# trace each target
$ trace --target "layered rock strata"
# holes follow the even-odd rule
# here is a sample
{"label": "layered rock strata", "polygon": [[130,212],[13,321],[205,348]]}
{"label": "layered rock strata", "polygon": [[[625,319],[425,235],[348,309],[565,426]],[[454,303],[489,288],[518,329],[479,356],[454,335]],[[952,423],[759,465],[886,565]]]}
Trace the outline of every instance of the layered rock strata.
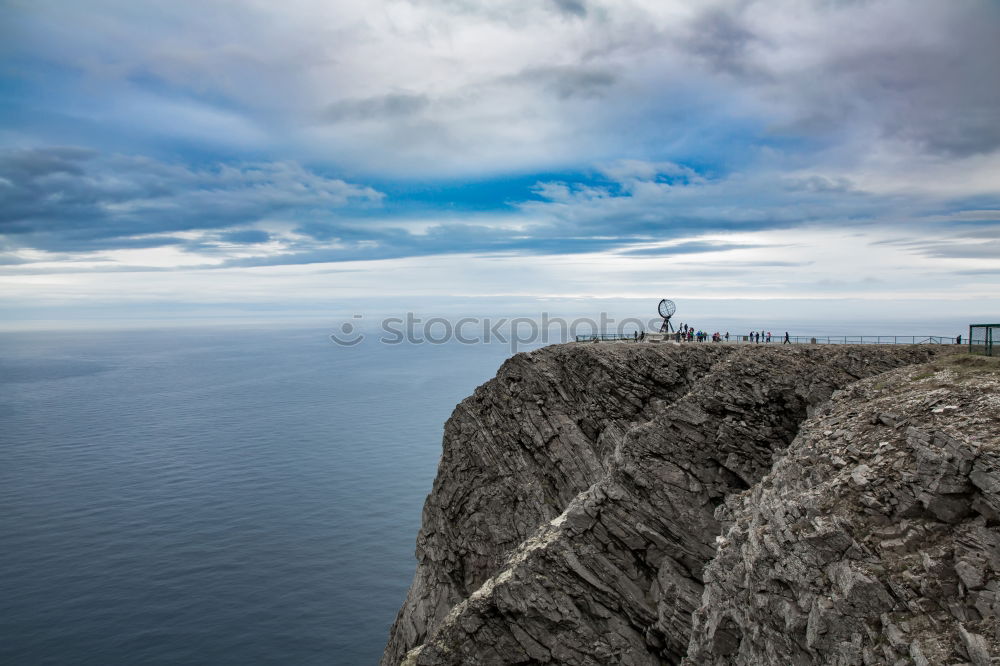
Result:
{"label": "layered rock strata", "polygon": [[976,357],[955,357],[945,362],[899,370],[851,385],[805,425],[785,457],[750,492],[731,497],[715,514],[725,523],[718,553],[706,569],[704,602],[696,613],[687,664],[988,664],[1000,662],[1000,442],[1000,364]]}
{"label": "layered rock strata", "polygon": [[[740,562],[746,549],[737,536],[755,503],[747,499],[765,488],[760,482],[783,457],[791,458],[814,428],[809,425],[792,445],[804,421],[839,389],[899,367],[926,362],[942,350],[934,347],[741,347],[720,345],[624,344],[558,345],[511,358],[495,377],[458,407],[446,426],[443,456],[434,488],[426,504],[417,548],[418,568],[410,593],[396,621],[383,664],[552,663],[589,664],[732,663],[792,663],[768,660],[767,650],[790,650],[761,632],[753,642],[751,601],[772,616],[779,600],[747,599],[737,582],[724,576],[741,569],[744,583],[773,562]],[[809,631],[811,604],[805,612],[805,659],[825,654],[820,636],[836,647],[825,652],[855,658],[830,629]],[[974,653],[978,645],[990,655],[989,633],[976,623],[989,615],[975,609],[962,621]],[[938,501],[927,495],[927,505],[944,512],[964,490],[951,492],[948,485]],[[845,572],[839,580],[850,589],[865,587]],[[705,569],[723,544],[717,563]],[[823,595],[817,586],[809,603]]]}

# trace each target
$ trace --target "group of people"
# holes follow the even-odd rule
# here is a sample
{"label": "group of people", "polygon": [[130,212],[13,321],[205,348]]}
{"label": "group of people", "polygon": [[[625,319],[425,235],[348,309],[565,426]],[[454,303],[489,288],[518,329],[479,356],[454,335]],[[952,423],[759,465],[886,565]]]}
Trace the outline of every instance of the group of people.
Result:
{"label": "group of people", "polygon": [[[704,342],[708,340],[718,343],[730,341],[730,333],[717,331],[711,334],[705,331],[686,324],[681,324],[677,331],[671,334],[676,342]],[[771,343],[773,339],[771,331],[752,331],[747,335],[742,337],[742,342],[761,343]],[[633,337],[636,342],[644,341],[646,337],[646,332],[635,331]],[[785,332],[782,344],[790,344],[789,332]],[[740,336],[736,336],[735,341],[740,342]],[[593,341],[599,341],[596,336]]]}
{"label": "group of people", "polygon": [[700,330],[696,330],[692,327],[686,324],[682,324],[675,334],[676,342],[684,341],[693,342],[691,341],[704,342],[710,338],[714,342],[729,341],[730,335],[728,331],[723,334],[717,331],[711,334],[706,331]]}
{"label": "group of people", "polygon": [[[706,331],[701,330],[697,330],[687,324],[682,324],[674,335],[676,341],[701,342],[711,339],[712,342],[730,342],[730,333],[727,331],[724,333],[717,331],[710,334]],[[744,336],[744,341],[751,342],[756,344],[763,343],[767,344],[772,342],[772,332],[762,330],[760,331],[751,331],[748,336]],[[790,344],[790,337],[788,332],[785,332],[782,344]]]}
{"label": "group of people", "polygon": [[[768,332],[763,331],[751,331],[747,338],[749,342],[759,343],[763,342],[766,343],[772,343],[772,334],[769,330]],[[782,343],[783,344],[790,344],[790,339],[789,334],[786,330]]]}

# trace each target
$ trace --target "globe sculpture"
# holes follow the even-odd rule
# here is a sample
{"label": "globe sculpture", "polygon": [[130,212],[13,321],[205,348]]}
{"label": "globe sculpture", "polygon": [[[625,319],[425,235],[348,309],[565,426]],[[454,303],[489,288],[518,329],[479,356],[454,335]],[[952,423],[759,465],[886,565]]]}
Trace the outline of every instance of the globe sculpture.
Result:
{"label": "globe sculpture", "polygon": [[673,327],[669,320],[676,311],[676,307],[673,301],[667,299],[663,299],[659,302],[658,309],[659,314],[663,319],[660,329],[661,334],[673,331]]}

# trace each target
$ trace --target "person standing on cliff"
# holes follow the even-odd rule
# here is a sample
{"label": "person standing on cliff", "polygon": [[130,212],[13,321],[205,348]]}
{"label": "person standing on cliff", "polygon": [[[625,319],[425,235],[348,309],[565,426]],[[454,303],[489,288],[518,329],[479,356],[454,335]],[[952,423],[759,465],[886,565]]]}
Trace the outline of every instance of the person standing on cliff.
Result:
{"label": "person standing on cliff", "polygon": [[784,344],[790,344],[789,332],[788,334],[787,330],[784,335],[783,345]]}

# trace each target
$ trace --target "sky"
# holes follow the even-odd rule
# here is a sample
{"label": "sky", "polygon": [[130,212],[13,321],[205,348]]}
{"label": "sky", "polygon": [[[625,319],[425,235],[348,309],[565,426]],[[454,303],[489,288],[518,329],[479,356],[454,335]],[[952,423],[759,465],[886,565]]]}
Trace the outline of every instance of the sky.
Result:
{"label": "sky", "polygon": [[765,319],[769,322],[850,320],[898,334],[955,332],[898,329],[902,322],[953,327],[972,319],[1000,320],[1000,3],[995,0],[705,0],[212,0],[160,2],[129,0],[0,0],[0,327],[17,328],[386,316],[408,311],[442,315],[653,314],[661,296],[678,302],[678,317]]}

